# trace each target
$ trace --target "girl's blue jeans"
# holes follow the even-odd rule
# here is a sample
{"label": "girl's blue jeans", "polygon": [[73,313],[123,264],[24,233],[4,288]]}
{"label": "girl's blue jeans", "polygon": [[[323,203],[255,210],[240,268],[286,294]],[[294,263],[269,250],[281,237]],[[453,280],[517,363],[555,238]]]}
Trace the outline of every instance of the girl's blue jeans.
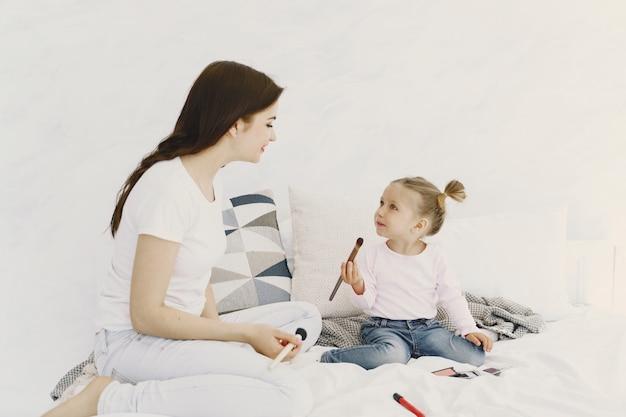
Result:
{"label": "girl's blue jeans", "polygon": [[412,358],[417,358],[421,356],[441,356],[455,361],[479,366],[484,363],[485,354],[481,346],[477,346],[460,336],[455,335],[441,326],[437,319],[393,320],[377,317],[369,317],[361,326],[361,335],[364,345],[327,351],[321,357],[320,361],[325,363],[348,362],[357,364],[366,369],[372,369],[387,363],[406,363]]}

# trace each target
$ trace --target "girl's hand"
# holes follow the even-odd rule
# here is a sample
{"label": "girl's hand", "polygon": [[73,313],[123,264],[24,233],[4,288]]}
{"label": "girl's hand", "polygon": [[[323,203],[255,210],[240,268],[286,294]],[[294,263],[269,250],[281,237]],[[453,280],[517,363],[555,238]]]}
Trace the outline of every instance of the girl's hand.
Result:
{"label": "girl's hand", "polygon": [[256,352],[273,359],[280,353],[285,345],[291,343],[295,345],[292,351],[283,360],[288,361],[294,358],[300,351],[302,347],[302,339],[296,335],[266,324],[254,323],[250,323],[247,335],[246,341],[254,348]]}
{"label": "girl's hand", "polygon": [[363,279],[360,273],[357,265],[355,261],[346,262],[341,263],[341,277],[344,282],[352,286],[355,293],[359,295],[362,295],[365,289]]}
{"label": "girl's hand", "polygon": [[483,333],[479,332],[472,332],[465,335],[465,339],[477,346],[483,346],[483,350],[486,352],[490,352],[492,348],[493,344],[493,340]]}

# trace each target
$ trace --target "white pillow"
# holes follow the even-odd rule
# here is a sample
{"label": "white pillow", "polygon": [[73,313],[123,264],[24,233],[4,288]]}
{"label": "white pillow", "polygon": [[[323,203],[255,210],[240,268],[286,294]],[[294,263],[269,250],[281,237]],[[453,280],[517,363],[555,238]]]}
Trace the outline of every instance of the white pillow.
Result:
{"label": "white pillow", "polygon": [[489,297],[500,296],[529,307],[549,321],[559,319],[571,312],[571,306],[568,301],[565,273],[566,259],[566,238],[567,208],[564,206],[527,209],[466,218],[448,218],[438,234],[428,239],[442,246],[463,290],[478,296]]}
{"label": "white pillow", "polygon": [[293,231],[293,262],[291,300],[311,302],[317,306],[323,318],[334,317],[346,317],[363,313],[359,309],[353,306],[348,297],[349,286],[342,283],[332,302],[328,299],[340,275],[340,263],[346,261],[359,237],[364,239],[363,247],[381,239],[376,235],[373,222],[378,196],[369,201],[351,200],[339,197],[312,193],[301,189],[290,187],[289,194]]}
{"label": "white pillow", "polygon": [[[463,218],[448,218],[440,233],[427,239],[442,246],[463,290],[482,297],[501,296],[531,308],[548,320],[557,320],[572,310],[567,300],[567,290],[565,278],[566,220],[566,207],[550,207]],[[363,237],[365,246],[383,240],[374,233],[373,216],[378,202],[377,197],[370,200],[352,200],[334,196],[318,194],[291,187],[289,191],[293,228],[293,246],[292,299],[312,302],[319,308],[323,318],[332,317],[344,317],[362,313],[352,305],[347,296],[348,285],[342,284],[332,303],[328,299],[339,276],[341,262],[346,260],[358,237]]]}

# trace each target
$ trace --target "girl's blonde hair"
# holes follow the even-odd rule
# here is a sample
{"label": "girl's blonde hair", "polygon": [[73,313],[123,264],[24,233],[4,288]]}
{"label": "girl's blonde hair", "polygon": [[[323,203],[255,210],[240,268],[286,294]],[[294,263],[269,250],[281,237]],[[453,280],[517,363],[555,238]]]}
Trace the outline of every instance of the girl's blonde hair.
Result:
{"label": "girl's blonde hair", "polygon": [[421,177],[404,177],[391,182],[400,184],[417,193],[420,197],[416,206],[416,210],[419,215],[424,216],[430,220],[430,228],[425,235],[434,235],[439,232],[445,219],[446,213],[445,198],[449,197],[456,201],[461,202],[466,198],[465,188],[463,184],[456,180],[449,181],[442,193],[433,183]]}

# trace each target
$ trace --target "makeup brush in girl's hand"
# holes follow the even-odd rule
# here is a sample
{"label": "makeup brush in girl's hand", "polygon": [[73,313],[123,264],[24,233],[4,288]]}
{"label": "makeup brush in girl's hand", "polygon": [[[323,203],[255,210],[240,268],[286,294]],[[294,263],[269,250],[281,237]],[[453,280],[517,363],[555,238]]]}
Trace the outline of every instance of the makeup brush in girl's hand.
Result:
{"label": "makeup brush in girl's hand", "polygon": [[[363,243],[363,238],[359,237],[357,240],[353,249],[349,256],[348,261],[349,262],[353,261],[357,254],[360,248]],[[332,301],[338,290],[341,284],[342,280],[341,276],[340,276],[329,298],[329,301]]]}
{"label": "makeup brush in girl's hand", "polygon": [[[292,343],[288,343],[280,352],[269,366],[270,371],[288,355],[287,354],[296,346]],[[306,330],[302,328],[298,328],[295,333],[299,336],[301,340],[305,340],[307,336]]]}

